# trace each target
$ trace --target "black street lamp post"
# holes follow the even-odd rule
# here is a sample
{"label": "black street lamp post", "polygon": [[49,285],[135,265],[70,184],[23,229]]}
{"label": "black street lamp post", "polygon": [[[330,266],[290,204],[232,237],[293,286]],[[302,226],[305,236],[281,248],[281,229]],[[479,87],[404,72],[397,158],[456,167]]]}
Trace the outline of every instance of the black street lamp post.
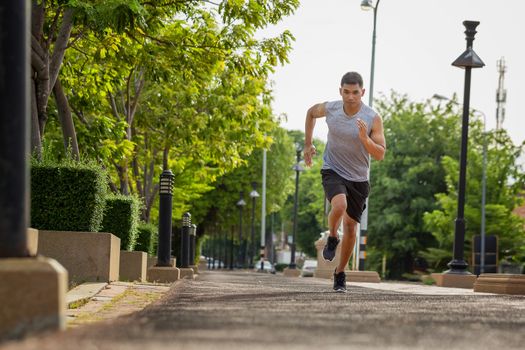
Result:
{"label": "black street lamp post", "polygon": [[293,167],[293,170],[296,171],[295,189],[294,202],[293,227],[292,241],[291,248],[291,257],[289,267],[291,270],[296,268],[295,258],[296,248],[296,240],[297,222],[298,200],[299,176],[300,172],[304,170],[302,166],[300,165],[302,148],[300,144],[296,143],[296,163]]}
{"label": "black street lamp post", "polygon": [[459,274],[470,274],[467,270],[468,265],[464,258],[464,248],[465,226],[464,212],[466,180],[467,151],[468,139],[469,108],[470,96],[471,74],[471,68],[479,68],[485,65],[472,48],[476,29],[480,22],[474,21],[464,21],[463,24],[466,29],[466,50],[451,64],[457,67],[465,69],[463,107],[462,120],[462,130],[459,177],[457,217],[455,221],[455,233],[453,249],[453,260],[448,263],[449,269],[444,273]]}
{"label": "black street lamp post", "polygon": [[243,198],[244,192],[240,190],[240,198],[238,202],[235,204],[238,206],[239,210],[239,253],[238,260],[239,268],[245,267],[244,266],[245,259],[244,252],[243,246],[244,248],[242,233],[242,225],[243,227],[242,221],[243,207],[247,205]]}
{"label": "black street lamp post", "polygon": [[30,26],[28,12],[30,5],[25,1],[3,1],[0,5],[0,67],[0,209],[2,217],[0,221],[0,258],[17,257],[25,257],[29,256],[27,236],[27,229],[29,222],[29,177],[28,156],[29,152],[30,106],[29,84],[30,78],[30,49]]}
{"label": "black street lamp post", "polygon": [[257,183],[256,182],[252,182],[252,191],[250,192],[250,196],[252,199],[252,217],[251,228],[250,261],[249,265],[250,269],[254,269],[254,262],[253,260],[257,250],[257,248],[255,240],[255,210],[256,198],[260,196],[258,192],[256,190]]}

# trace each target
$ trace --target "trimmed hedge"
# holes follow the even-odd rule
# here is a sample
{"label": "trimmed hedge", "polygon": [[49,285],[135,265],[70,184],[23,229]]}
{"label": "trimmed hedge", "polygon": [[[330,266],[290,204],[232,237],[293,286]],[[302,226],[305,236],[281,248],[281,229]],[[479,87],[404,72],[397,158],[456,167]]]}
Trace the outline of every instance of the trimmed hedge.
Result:
{"label": "trimmed hedge", "polygon": [[147,253],[151,256],[156,256],[157,252],[158,232],[158,226],[148,223],[141,222],[138,226],[138,234],[135,247],[134,248],[135,251],[142,251]]}
{"label": "trimmed hedge", "polygon": [[104,212],[104,216],[101,231],[111,233],[115,235],[121,239],[121,249],[131,251],[134,249],[137,239],[139,218],[141,205],[140,199],[135,196],[115,195],[109,195],[106,199],[106,206]]}
{"label": "trimmed hedge", "polygon": [[31,166],[31,227],[43,230],[80,231],[98,232],[101,226],[108,187],[106,172],[95,163],[86,163],[71,161],[55,162],[46,160],[41,162],[33,160]]}

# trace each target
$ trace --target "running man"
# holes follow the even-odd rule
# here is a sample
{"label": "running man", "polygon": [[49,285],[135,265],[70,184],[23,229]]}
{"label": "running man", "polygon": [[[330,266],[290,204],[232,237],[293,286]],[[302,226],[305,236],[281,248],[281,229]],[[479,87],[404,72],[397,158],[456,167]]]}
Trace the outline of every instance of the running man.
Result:
{"label": "running man", "polygon": [[342,100],[314,104],[307,112],[305,124],[305,137],[304,158],[307,166],[311,166],[313,156],[317,153],[311,139],[317,118],[325,117],[328,128],[327,144],[323,155],[322,182],[326,197],[331,204],[331,210],[328,216],[329,236],[323,251],[323,258],[328,261],[332,261],[336,253],[336,248],[339,243],[337,229],[343,221],[343,235],[339,265],[334,272],[334,291],[339,292],[346,292],[346,276],[344,271],[350,259],[356,240],[356,229],[366,205],[366,201],[370,188],[368,178],[371,156],[376,160],[383,160],[386,149],[382,118],[370,107],[364,104],[361,100],[365,92],[361,75],[356,72],[348,72],[342,78],[339,90]]}

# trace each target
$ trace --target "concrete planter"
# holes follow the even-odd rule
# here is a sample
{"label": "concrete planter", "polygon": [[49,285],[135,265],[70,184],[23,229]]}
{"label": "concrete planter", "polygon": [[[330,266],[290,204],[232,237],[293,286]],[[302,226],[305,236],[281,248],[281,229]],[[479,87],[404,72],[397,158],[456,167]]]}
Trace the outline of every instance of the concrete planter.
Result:
{"label": "concrete planter", "polygon": [[[147,259],[147,268],[149,268],[155,266],[157,263],[157,258],[155,255],[154,257],[148,256]],[[176,257],[171,257],[170,259],[170,263],[172,267],[175,267],[176,265]]]}
{"label": "concrete planter", "polygon": [[0,340],[13,339],[40,332],[65,329],[66,319],[66,311],[67,271],[55,260],[43,257],[35,258],[6,258],[0,259],[0,300],[3,300],[0,315]]}
{"label": "concrete planter", "polygon": [[504,294],[525,295],[525,275],[515,274],[481,274],[477,279],[474,285],[474,292],[482,292]]}
{"label": "concrete planter", "polygon": [[147,275],[147,253],[140,251],[120,251],[120,270],[119,279],[122,281],[134,281],[145,282]]}
{"label": "concrete planter", "polygon": [[153,266],[148,268],[147,273],[147,278],[148,282],[157,283],[171,283],[176,281],[181,278],[181,274],[179,269],[175,267],[159,267]]}
{"label": "concrete planter", "polygon": [[474,285],[476,281],[477,277],[476,275],[468,274],[458,274],[436,273],[432,273],[431,276],[436,282],[436,285],[440,287],[464,288],[469,289],[473,289]]}
{"label": "concrete planter", "polygon": [[301,270],[297,268],[292,269],[288,267],[286,267],[283,271],[283,275],[286,277],[300,277],[301,273]]}
{"label": "concrete planter", "polygon": [[117,281],[119,277],[120,251],[120,239],[112,234],[108,233],[81,232],[65,231],[53,231],[39,230],[38,241],[38,254],[55,259],[68,271],[70,281],[78,283],[87,282],[104,282]]}

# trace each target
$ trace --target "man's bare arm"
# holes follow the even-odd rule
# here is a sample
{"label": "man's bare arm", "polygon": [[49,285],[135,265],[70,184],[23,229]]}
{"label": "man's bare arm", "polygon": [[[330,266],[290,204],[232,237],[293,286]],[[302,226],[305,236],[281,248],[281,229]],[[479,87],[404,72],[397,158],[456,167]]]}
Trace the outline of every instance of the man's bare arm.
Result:
{"label": "man's bare arm", "polygon": [[316,151],[312,141],[315,124],[317,118],[324,117],[326,113],[325,103],[320,103],[315,105],[308,109],[306,116],[305,125],[305,134],[304,155],[305,163],[308,167],[312,165],[312,158],[316,153]]}
{"label": "man's bare arm", "polygon": [[366,133],[366,125],[363,120],[358,120],[358,125],[360,129],[360,138],[365,148],[370,155],[376,160],[383,160],[386,150],[386,143],[384,133],[382,118],[377,114],[373,121],[371,132],[369,137]]}

